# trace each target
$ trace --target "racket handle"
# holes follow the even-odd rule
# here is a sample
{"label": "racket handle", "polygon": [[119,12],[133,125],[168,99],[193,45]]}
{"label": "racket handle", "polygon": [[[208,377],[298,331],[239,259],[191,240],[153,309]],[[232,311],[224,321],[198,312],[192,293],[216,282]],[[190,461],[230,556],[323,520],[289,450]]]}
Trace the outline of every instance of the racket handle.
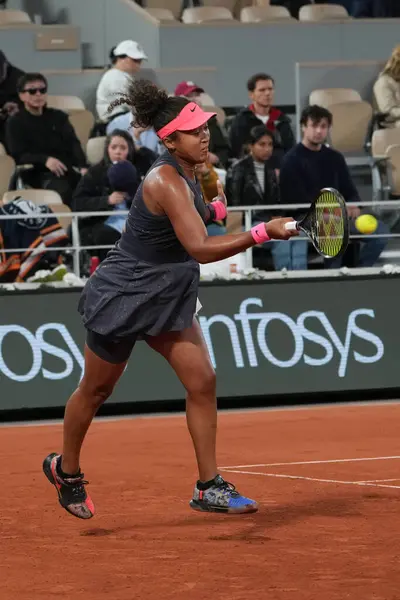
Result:
{"label": "racket handle", "polygon": [[297,230],[297,221],[291,221],[286,223],[285,224],[285,229],[288,231],[292,231]]}

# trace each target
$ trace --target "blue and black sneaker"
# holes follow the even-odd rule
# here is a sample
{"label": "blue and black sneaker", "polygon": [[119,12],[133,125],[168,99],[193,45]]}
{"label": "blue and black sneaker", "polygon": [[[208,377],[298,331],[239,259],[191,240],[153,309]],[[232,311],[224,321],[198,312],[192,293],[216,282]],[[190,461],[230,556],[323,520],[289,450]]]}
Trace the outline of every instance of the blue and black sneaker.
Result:
{"label": "blue and black sneaker", "polygon": [[259,504],[255,501],[239,494],[234,485],[226,481],[218,474],[213,480],[203,483],[198,481],[195,487],[193,497],[190,503],[191,508],[198,511],[209,512],[219,512],[239,514],[256,512]]}

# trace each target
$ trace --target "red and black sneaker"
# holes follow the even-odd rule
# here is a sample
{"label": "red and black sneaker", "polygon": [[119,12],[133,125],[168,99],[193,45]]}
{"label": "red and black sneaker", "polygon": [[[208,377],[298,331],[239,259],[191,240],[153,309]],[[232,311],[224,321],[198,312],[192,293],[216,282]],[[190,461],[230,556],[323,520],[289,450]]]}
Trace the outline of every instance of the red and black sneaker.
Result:
{"label": "red and black sneaker", "polygon": [[62,457],[54,452],[45,458],[43,462],[43,469],[44,473],[52,485],[56,488],[61,506],[74,516],[83,519],[88,519],[94,516],[94,505],[89,495],[86,493],[85,486],[89,482],[84,480],[84,474],[80,472],[78,476],[70,477],[62,477],[59,473],[59,462]]}

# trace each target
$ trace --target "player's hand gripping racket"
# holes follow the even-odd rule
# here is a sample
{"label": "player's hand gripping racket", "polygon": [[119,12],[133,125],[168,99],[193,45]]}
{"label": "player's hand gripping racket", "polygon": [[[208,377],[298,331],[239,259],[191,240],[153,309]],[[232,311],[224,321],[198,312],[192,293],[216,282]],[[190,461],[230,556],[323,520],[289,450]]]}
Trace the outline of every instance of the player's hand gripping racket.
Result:
{"label": "player's hand gripping racket", "polygon": [[302,231],[309,237],[318,253],[325,258],[332,258],[337,257],[344,253],[348,245],[349,235],[348,215],[345,200],[338,191],[332,188],[323,188],[316,199],[312,204],[306,216],[299,221],[286,222],[285,229],[290,230],[298,230]]}

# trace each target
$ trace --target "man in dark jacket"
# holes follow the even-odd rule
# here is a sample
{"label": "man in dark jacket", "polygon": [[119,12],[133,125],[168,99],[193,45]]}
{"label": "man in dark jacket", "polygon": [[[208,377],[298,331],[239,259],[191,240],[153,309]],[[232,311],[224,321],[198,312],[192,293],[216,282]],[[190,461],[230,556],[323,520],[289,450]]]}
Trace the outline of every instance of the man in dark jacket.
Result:
{"label": "man in dark jacket", "polygon": [[232,156],[238,158],[242,156],[244,152],[244,147],[249,141],[250,132],[254,126],[263,124],[274,133],[275,141],[275,146],[273,160],[275,168],[279,168],[281,159],[284,154],[294,146],[295,142],[290,120],[283,112],[273,106],[275,86],[274,79],[269,75],[262,73],[251,76],[247,84],[250,99],[252,100],[252,104],[240,111],[233,121],[229,133]]}
{"label": "man in dark jacket", "polygon": [[65,204],[70,205],[73,192],[80,178],[80,174],[86,170],[86,158],[79,141],[66,113],[46,106],[47,98],[47,79],[39,73],[27,73],[18,80],[18,90],[20,99],[23,104],[23,108],[8,120],[6,127],[6,138],[9,151],[18,165],[25,164],[33,164],[34,168],[24,173],[24,181],[33,187],[51,189],[57,191],[61,196]]}
{"label": "man in dark jacket", "polygon": [[17,84],[18,80],[24,73],[22,70],[9,63],[4,53],[0,49],[0,143],[6,145],[5,123],[7,119],[17,112],[22,105],[19,98],[17,90]]}

